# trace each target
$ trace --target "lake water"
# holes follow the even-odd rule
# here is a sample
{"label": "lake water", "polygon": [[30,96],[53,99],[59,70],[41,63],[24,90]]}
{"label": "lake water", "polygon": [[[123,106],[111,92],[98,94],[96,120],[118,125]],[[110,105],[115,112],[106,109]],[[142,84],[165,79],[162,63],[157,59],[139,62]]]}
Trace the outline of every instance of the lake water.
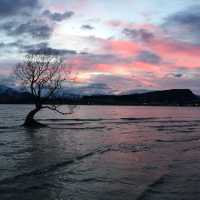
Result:
{"label": "lake water", "polygon": [[[37,115],[37,119],[49,126],[41,129],[27,129],[20,126],[23,122],[26,113],[30,110],[32,106],[22,105],[0,105],[0,200],[135,200],[200,200],[200,108],[190,107],[129,107],[107,106],[82,106],[76,109],[74,114],[66,116],[59,115],[49,111],[43,111]],[[64,111],[67,106],[63,106]]]}

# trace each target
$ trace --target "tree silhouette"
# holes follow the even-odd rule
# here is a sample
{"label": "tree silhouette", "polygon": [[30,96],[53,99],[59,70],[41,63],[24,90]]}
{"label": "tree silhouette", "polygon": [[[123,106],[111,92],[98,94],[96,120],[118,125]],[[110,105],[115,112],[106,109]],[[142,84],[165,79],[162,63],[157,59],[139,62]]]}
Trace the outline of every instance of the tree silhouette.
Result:
{"label": "tree silhouette", "polygon": [[34,104],[35,104],[35,108],[29,112],[25,119],[24,126],[32,127],[45,126],[34,119],[35,114],[42,109],[49,109],[57,112],[61,114],[70,114],[74,111],[75,105],[68,105],[68,112],[63,112],[58,109],[59,105],[55,104],[53,99],[56,98],[56,95],[61,88],[64,81],[71,80],[70,77],[71,71],[69,68],[68,70],[64,69],[63,61],[62,56],[57,53],[48,51],[36,51],[38,52],[33,52],[26,55],[24,61],[16,65],[14,72],[20,84],[30,92],[33,98]]}

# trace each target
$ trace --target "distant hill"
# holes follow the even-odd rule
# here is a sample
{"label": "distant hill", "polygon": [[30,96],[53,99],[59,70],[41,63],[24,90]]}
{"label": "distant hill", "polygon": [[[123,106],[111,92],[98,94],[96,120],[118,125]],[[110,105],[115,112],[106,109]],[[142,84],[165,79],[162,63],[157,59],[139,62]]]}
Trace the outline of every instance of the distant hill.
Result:
{"label": "distant hill", "polygon": [[86,96],[82,98],[81,103],[84,104],[91,104],[110,105],[175,105],[179,106],[184,105],[195,105],[199,104],[200,101],[198,97],[194,94],[193,94],[191,90],[187,89],[174,89],[170,90],[158,91],[144,93],[140,94],[120,95],[111,95],[91,96]]}
{"label": "distant hill", "polygon": [[[58,101],[64,103],[62,104],[73,103],[85,105],[164,105],[183,106],[187,106],[200,105],[200,97],[194,94],[191,90],[187,89],[171,89],[173,90],[153,91],[154,92],[139,93],[119,95],[93,95],[83,96],[79,98],[74,98],[66,94],[58,97],[51,101]],[[33,99],[30,93],[26,92],[21,92],[14,89],[6,86],[0,85],[0,104],[26,104],[33,103]],[[74,100],[75,99],[75,103]]]}
{"label": "distant hill", "polygon": [[4,85],[0,85],[0,94],[3,95],[8,95],[17,94],[17,91],[11,88]]}
{"label": "distant hill", "polygon": [[130,90],[119,93],[118,95],[126,95],[137,94],[141,94],[151,92],[153,91],[142,89],[136,89],[134,90]]}
{"label": "distant hill", "polygon": [[17,103],[15,104],[22,103],[33,103],[32,98],[31,94],[30,94],[27,92],[21,92],[12,88],[2,85],[0,85],[0,104],[13,104]]}

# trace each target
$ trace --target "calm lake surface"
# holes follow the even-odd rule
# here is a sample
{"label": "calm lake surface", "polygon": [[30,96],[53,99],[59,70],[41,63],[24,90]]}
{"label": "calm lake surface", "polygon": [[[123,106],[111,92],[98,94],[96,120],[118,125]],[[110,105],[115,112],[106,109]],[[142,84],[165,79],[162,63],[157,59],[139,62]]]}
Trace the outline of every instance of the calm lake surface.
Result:
{"label": "calm lake surface", "polygon": [[[129,107],[107,106],[82,106],[76,109],[74,114],[66,116],[58,115],[49,111],[43,111],[37,115],[37,119],[49,126],[41,129],[27,129],[20,126],[23,122],[26,113],[31,109],[31,105],[0,105],[0,200],[135,200],[200,200],[200,108],[190,107]],[[63,106],[64,111],[67,106]]]}

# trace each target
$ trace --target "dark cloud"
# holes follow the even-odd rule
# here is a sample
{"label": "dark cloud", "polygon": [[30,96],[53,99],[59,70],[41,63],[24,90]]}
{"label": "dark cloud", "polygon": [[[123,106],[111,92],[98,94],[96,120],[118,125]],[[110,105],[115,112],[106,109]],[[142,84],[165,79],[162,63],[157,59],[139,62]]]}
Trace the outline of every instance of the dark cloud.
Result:
{"label": "dark cloud", "polygon": [[93,83],[91,84],[90,84],[86,86],[84,86],[77,88],[79,90],[79,94],[85,95],[98,94],[102,94],[100,95],[104,94],[104,95],[108,94],[112,94],[115,92],[105,83]]}
{"label": "dark cloud", "polygon": [[74,12],[70,11],[67,11],[63,13],[56,13],[58,12],[53,13],[48,10],[46,10],[43,12],[43,16],[45,16],[49,18],[50,20],[60,22],[58,21],[62,21],[71,17],[74,15]]}
{"label": "dark cloud", "polygon": [[136,60],[141,61],[152,64],[160,64],[162,61],[161,57],[158,55],[154,53],[147,51],[144,51],[140,52],[136,58]]}
{"label": "dark cloud", "polygon": [[168,17],[167,20],[168,23],[172,24],[181,25],[185,25],[191,27],[193,29],[198,29],[199,31],[200,27],[200,6],[196,7],[193,7],[184,11],[179,12],[173,15]]}
{"label": "dark cloud", "polygon": [[43,54],[41,53],[52,55],[76,55],[77,53],[77,52],[73,50],[63,49],[58,49],[49,47],[49,44],[47,42],[43,42],[34,44],[24,44],[22,40],[16,40],[18,41],[7,43],[0,42],[0,50],[7,51],[5,50],[10,49],[17,48],[18,52],[24,53],[37,54]]}
{"label": "dark cloud", "polygon": [[194,7],[190,7],[190,8],[174,14],[165,19],[165,23],[162,26],[165,31],[170,35],[176,39],[178,40],[182,40],[186,42],[190,42],[196,44],[200,44],[200,39],[199,41],[200,35],[200,6],[196,6]]}
{"label": "dark cloud", "polygon": [[32,44],[28,44],[24,45],[24,44],[19,45],[24,52],[29,53],[27,52],[37,50],[44,49],[48,48],[48,43],[46,42],[42,42],[40,43]]}
{"label": "dark cloud", "polygon": [[9,17],[21,14],[27,14],[34,9],[39,7],[39,0],[1,0],[0,3],[0,16],[3,17]]}
{"label": "dark cloud", "polygon": [[8,52],[12,52],[16,50],[17,49],[19,49],[19,45],[20,45],[18,42],[18,41],[14,42],[10,42],[6,43],[4,42],[0,42],[0,51],[4,53]]}
{"label": "dark cloud", "polygon": [[124,29],[123,29],[122,33],[129,37],[129,38],[138,40],[147,41],[153,39],[151,38],[155,38],[154,37],[153,33],[150,32],[144,29],[132,29],[126,28]]}
{"label": "dark cloud", "polygon": [[8,43],[1,42],[0,45],[0,49],[5,50],[5,49],[16,48],[20,51],[18,52],[27,52],[32,49],[37,49],[46,48],[48,47],[48,43],[44,42],[43,42],[36,44],[32,45],[26,44],[24,44],[22,40],[18,40],[14,42],[6,42]]}
{"label": "dark cloud", "polygon": [[106,83],[92,83],[79,86],[81,85],[77,86],[73,85],[69,87],[65,87],[62,93],[60,94],[63,96],[71,94],[76,95],[81,95],[79,96],[86,95],[100,95],[113,94],[114,92],[114,90],[109,87]]}
{"label": "dark cloud", "polygon": [[0,44],[0,49],[2,49],[6,47],[7,47],[6,43],[2,42]]}
{"label": "dark cloud", "polygon": [[68,55],[73,55],[77,54],[77,52],[73,50],[61,49],[57,49],[49,47],[48,48],[48,44],[44,43],[40,43],[40,44],[27,47],[26,46],[27,53],[32,54],[39,54],[54,55],[63,55],[61,56]]}
{"label": "dark cloud", "polygon": [[0,16],[1,18],[0,29],[9,36],[16,37],[24,39],[30,36],[35,39],[49,39],[54,30],[56,23],[69,18],[75,13],[71,11],[67,11],[63,13],[54,12],[54,14],[48,10],[42,11],[43,9],[39,3],[39,0],[1,0],[0,5]]}
{"label": "dark cloud", "polygon": [[89,25],[85,24],[87,25],[82,25],[81,28],[87,30],[93,30],[95,28],[93,26]]}
{"label": "dark cloud", "polygon": [[175,74],[172,75],[176,78],[180,78],[183,77],[183,74],[179,73]]}
{"label": "dark cloud", "polygon": [[45,22],[44,20],[39,20],[31,20],[27,22],[23,23],[17,22],[8,22],[2,25],[1,28],[10,36],[20,36],[25,35],[23,34],[29,35],[34,38],[48,39],[51,35],[53,31],[53,27],[52,27]]}
{"label": "dark cloud", "polygon": [[1,42],[0,45],[0,49],[4,48],[5,47],[5,43]]}

